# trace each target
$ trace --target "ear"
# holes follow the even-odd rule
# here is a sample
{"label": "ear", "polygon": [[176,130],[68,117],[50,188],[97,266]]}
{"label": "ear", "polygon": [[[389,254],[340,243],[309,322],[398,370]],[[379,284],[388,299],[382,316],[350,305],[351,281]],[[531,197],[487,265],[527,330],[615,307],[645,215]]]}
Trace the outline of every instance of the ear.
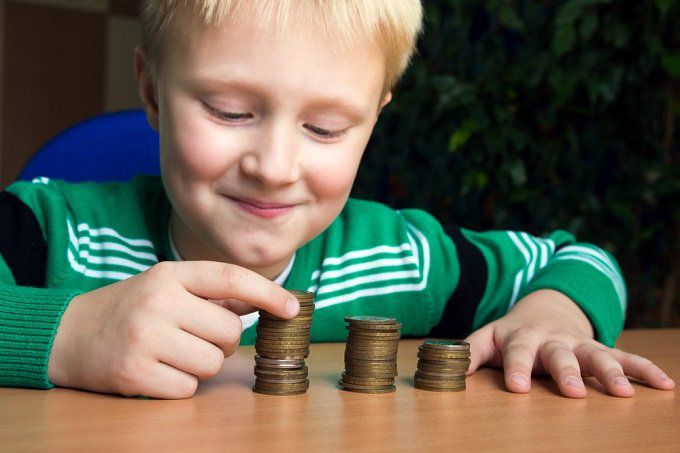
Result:
{"label": "ear", "polygon": [[381,101],[379,109],[379,113],[382,112],[383,108],[392,100],[392,92],[390,91],[388,91],[384,96],[382,101]]}
{"label": "ear", "polygon": [[138,91],[146,113],[147,119],[151,127],[158,131],[158,107],[156,85],[153,73],[149,65],[148,60],[141,48],[138,45],[135,49],[135,71],[138,83]]}

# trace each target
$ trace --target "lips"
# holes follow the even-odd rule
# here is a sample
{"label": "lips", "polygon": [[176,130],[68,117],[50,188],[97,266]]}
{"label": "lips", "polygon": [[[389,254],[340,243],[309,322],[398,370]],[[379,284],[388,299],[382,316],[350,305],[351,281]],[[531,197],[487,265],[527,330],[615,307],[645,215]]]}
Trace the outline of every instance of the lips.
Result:
{"label": "lips", "polygon": [[228,197],[231,200],[242,210],[257,217],[268,219],[280,217],[290,213],[296,206],[296,204],[289,204],[242,198]]}

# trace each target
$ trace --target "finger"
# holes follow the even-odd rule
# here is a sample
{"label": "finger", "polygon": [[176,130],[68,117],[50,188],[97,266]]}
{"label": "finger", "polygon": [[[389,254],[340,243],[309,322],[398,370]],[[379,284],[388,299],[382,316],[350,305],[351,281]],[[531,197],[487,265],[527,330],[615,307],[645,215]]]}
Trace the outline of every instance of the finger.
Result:
{"label": "finger", "polygon": [[494,328],[493,323],[479,329],[471,334],[464,340],[470,344],[470,364],[466,373],[468,375],[473,374],[478,368],[487,363],[494,365],[499,366],[496,349],[494,342]]}
{"label": "finger", "polygon": [[238,300],[236,299],[230,298],[228,299],[218,300],[208,299],[210,302],[223,307],[232,312],[240,316],[248,314],[258,310],[257,308],[244,302]]}
{"label": "finger", "polygon": [[242,267],[223,263],[208,261],[189,261],[185,262],[164,262],[154,266],[153,271],[160,273],[167,272],[169,277],[181,283],[186,290],[201,298],[219,300],[233,298],[252,306],[263,309],[277,316],[288,319],[296,316],[299,310],[299,304],[296,298],[291,294],[271,281],[256,273]]}
{"label": "finger", "polygon": [[171,399],[183,399],[192,397],[196,392],[198,381],[196,377],[190,374],[170,366],[164,363],[155,361],[146,365],[143,370],[138,370],[133,379],[125,379],[115,392],[128,396],[145,396],[154,398]]}
{"label": "finger", "polygon": [[539,346],[537,340],[528,335],[516,335],[508,340],[501,351],[503,358],[503,364],[506,388],[510,391],[517,393],[526,393],[530,390],[531,384],[530,378],[536,357],[537,351]]}
{"label": "finger", "polygon": [[176,309],[175,317],[178,327],[194,336],[211,343],[223,351],[223,357],[228,357],[234,353],[239,344],[242,331],[242,322],[238,315],[211,302],[194,296],[189,295],[185,303],[176,304]]}
{"label": "finger", "polygon": [[582,368],[586,369],[597,379],[602,383],[605,388],[611,395],[621,397],[631,397],[635,395],[635,390],[630,384],[623,371],[621,364],[615,359],[610,350],[604,348],[593,344],[584,344],[574,349],[578,360],[582,364]]}
{"label": "finger", "polygon": [[202,380],[216,375],[222,368],[225,356],[222,350],[216,346],[184,331],[179,329],[172,329],[169,334],[163,336],[163,344],[159,345],[158,354],[158,359],[162,362],[175,368],[195,376]]}
{"label": "finger", "polygon": [[580,366],[574,352],[565,343],[558,341],[549,341],[539,347],[539,357],[545,370],[549,372],[558,386],[561,393],[565,396],[573,398],[584,398],[587,392],[581,376]]}
{"label": "finger", "polygon": [[625,374],[646,383],[655,388],[665,390],[672,390],[675,386],[674,381],[668,376],[661,369],[648,359],[616,349],[612,349],[611,353],[621,365]]}

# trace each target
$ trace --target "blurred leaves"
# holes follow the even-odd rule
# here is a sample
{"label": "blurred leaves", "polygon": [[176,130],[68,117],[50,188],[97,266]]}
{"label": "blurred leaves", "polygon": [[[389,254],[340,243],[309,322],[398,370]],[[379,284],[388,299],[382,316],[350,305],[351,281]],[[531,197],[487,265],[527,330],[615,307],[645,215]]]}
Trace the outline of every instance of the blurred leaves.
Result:
{"label": "blurred leaves", "polygon": [[[541,233],[556,228],[569,228],[581,239],[605,245],[618,257],[628,279],[631,299],[629,318],[632,325],[654,325],[666,271],[680,258],[680,152],[680,3],[676,0],[633,1],[629,0],[483,0],[425,0],[426,30],[419,43],[419,53],[378,123],[358,176],[354,196],[374,198],[398,207],[417,206],[431,211],[446,224],[456,224],[478,229],[511,228]],[[680,301],[675,294],[676,315]]]}

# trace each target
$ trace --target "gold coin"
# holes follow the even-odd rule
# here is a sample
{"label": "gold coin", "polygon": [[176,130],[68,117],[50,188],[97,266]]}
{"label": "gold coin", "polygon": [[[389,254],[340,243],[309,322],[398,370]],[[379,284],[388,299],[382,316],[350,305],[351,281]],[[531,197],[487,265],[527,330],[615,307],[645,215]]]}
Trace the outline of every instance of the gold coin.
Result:
{"label": "gold coin", "polygon": [[464,341],[460,340],[453,340],[445,339],[441,340],[433,339],[426,339],[420,346],[424,348],[437,350],[454,351],[469,351],[470,347],[470,344]]}
{"label": "gold coin", "polygon": [[342,381],[352,384],[364,385],[375,386],[388,386],[394,384],[394,376],[384,377],[362,376],[357,376],[349,374],[346,372],[342,372]]}
{"label": "gold coin", "polygon": [[421,371],[427,372],[442,373],[451,373],[464,374],[468,369],[469,363],[460,364],[460,366],[456,366],[456,364],[448,364],[444,366],[440,366],[419,362],[417,365],[417,369]]}
{"label": "gold coin", "polygon": [[360,315],[358,316],[349,316],[344,318],[344,321],[349,323],[356,324],[393,324],[397,323],[397,319],[375,316],[368,316]]}
{"label": "gold coin", "polygon": [[458,388],[441,388],[431,387],[417,383],[415,383],[414,386],[416,388],[422,390],[438,392],[454,392],[465,391],[466,389],[465,385],[462,386]]}
{"label": "gold coin", "polygon": [[256,364],[254,370],[257,375],[259,373],[265,375],[284,375],[288,376],[290,375],[307,374],[308,370],[307,366],[303,366],[298,368],[278,368],[262,367]]}
{"label": "gold coin", "polygon": [[349,384],[344,384],[341,380],[338,383],[341,389],[348,391],[360,393],[374,394],[389,393],[396,391],[396,386],[393,385],[391,386],[379,388],[358,388]]}
{"label": "gold coin", "polygon": [[256,366],[259,366],[269,368],[288,368],[293,369],[305,367],[305,363],[304,359],[280,359],[263,357],[258,354],[256,354],[255,358]]}
{"label": "gold coin", "polygon": [[307,380],[307,375],[299,378],[279,379],[261,376],[256,376],[256,386],[262,387],[261,386],[262,383],[273,384],[293,384],[302,383]]}
{"label": "gold coin", "polygon": [[260,389],[269,390],[292,391],[299,390],[304,388],[308,388],[309,384],[309,380],[305,379],[304,381],[297,383],[273,383],[256,380],[255,386]]}
{"label": "gold coin", "polygon": [[428,380],[420,378],[414,378],[414,382],[418,384],[432,388],[458,388],[465,384],[465,380],[451,381],[438,381]]}
{"label": "gold coin", "polygon": [[463,374],[456,374],[434,373],[430,373],[421,371],[417,371],[414,373],[414,377],[419,378],[424,380],[443,381],[457,381],[464,380],[466,376]]}
{"label": "gold coin", "polygon": [[360,333],[376,331],[389,332],[394,333],[399,332],[401,326],[400,322],[396,324],[374,324],[346,325],[347,330],[351,332],[356,331]]}
{"label": "gold coin", "polygon": [[[266,357],[274,359],[297,359],[304,360],[309,355],[309,351],[301,352],[294,352],[290,351],[284,352],[276,351],[266,351]],[[263,354],[259,350],[258,353]]]}
{"label": "gold coin", "polygon": [[253,392],[266,395],[277,396],[289,396],[298,395],[306,393],[307,389],[298,390],[294,391],[287,391],[267,390],[259,388],[258,389],[255,385],[252,389]]}

